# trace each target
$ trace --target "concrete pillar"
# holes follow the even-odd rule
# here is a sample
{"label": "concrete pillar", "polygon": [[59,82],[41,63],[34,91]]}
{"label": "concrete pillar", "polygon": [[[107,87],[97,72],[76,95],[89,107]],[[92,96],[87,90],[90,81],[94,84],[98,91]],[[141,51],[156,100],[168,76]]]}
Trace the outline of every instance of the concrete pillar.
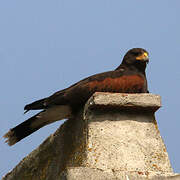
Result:
{"label": "concrete pillar", "polygon": [[77,180],[85,180],[94,179],[98,180],[113,179],[127,180],[134,179],[172,179],[176,178],[180,179],[179,175],[173,173],[165,146],[159,132],[158,127],[154,115],[155,111],[161,106],[160,97],[161,96],[149,94],[130,94],[108,93],[95,93],[89,100],[83,109],[73,118],[67,121],[52,135],[47,139],[34,151],[17,165],[13,171],[8,174],[4,177],[4,180],[16,179],[23,180],[33,179],[34,180],[38,179],[54,180],[58,179]]}

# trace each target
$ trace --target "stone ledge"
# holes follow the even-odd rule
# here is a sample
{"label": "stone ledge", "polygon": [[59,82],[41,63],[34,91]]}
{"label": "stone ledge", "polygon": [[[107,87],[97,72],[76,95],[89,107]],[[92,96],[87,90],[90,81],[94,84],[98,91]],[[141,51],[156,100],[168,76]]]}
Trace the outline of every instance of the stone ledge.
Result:
{"label": "stone ledge", "polygon": [[111,171],[101,171],[101,170],[84,167],[78,167],[72,168],[70,167],[68,168],[60,174],[60,179],[63,180],[105,180],[180,180],[180,175],[178,174],[162,172],[153,172],[149,171],[145,172],[135,171],[119,171],[115,172]]}
{"label": "stone ledge", "polygon": [[110,109],[127,110],[143,110],[152,111],[154,112],[161,107],[161,97],[158,95],[151,94],[147,93],[129,94],[125,93],[108,93],[96,92],[89,100],[87,104],[88,108],[93,109],[97,108],[104,109]]}

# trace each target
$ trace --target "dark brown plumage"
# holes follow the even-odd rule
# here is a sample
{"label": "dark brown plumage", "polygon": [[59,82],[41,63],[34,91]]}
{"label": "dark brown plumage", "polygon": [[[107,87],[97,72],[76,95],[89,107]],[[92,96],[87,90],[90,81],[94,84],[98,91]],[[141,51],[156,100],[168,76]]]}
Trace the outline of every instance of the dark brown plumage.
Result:
{"label": "dark brown plumage", "polygon": [[29,135],[40,128],[55,121],[70,117],[82,107],[83,107],[87,100],[91,97],[93,93],[98,92],[108,92],[131,93],[148,93],[147,82],[145,72],[146,66],[149,60],[147,51],[143,49],[139,48],[135,48],[128,51],[124,57],[122,62],[120,66],[113,71],[106,72],[94,75],[80,81],[66,89],[57,92],[51,96],[34,102],[25,106],[24,110],[28,111],[31,110],[43,109],[43,111],[34,116],[22,123],[12,129],[7,133],[3,136],[8,139],[6,142],[10,145],[12,145]]}

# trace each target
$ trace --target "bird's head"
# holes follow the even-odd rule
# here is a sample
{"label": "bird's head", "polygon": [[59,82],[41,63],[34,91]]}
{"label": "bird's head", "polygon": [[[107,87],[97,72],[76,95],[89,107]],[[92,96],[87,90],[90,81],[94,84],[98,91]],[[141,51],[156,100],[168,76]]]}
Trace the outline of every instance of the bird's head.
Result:
{"label": "bird's head", "polygon": [[130,49],[125,55],[123,59],[122,64],[130,66],[132,65],[138,68],[139,69],[145,70],[146,66],[146,65],[149,61],[149,59],[148,52],[145,50],[141,48],[132,48],[134,49]]}

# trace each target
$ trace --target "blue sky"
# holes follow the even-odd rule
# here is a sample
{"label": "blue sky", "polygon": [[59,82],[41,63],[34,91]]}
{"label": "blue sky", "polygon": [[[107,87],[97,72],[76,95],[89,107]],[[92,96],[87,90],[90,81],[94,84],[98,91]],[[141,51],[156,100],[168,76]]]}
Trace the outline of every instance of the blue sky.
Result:
{"label": "blue sky", "polygon": [[[124,1],[118,0],[93,0],[89,1],[81,0],[56,0],[52,1],[42,0],[34,1],[15,0],[13,1],[0,1],[0,67],[1,97],[0,105],[1,109],[1,119],[0,138],[11,128],[20,123],[29,117],[34,114],[34,112],[23,115],[23,109],[24,105],[38,99],[48,96],[58,90],[63,89],[89,75],[114,69],[119,65],[126,51],[134,47],[141,47],[146,49],[150,55],[150,62],[147,69],[147,76],[150,92],[162,95],[162,108],[155,114],[157,119],[161,135],[165,142],[174,171],[180,173],[180,158],[179,154],[180,144],[179,138],[180,134],[180,124],[179,115],[180,103],[179,99],[180,85],[180,61],[179,57],[180,51],[180,13],[179,9],[180,5],[180,0],[153,0],[149,1],[135,0],[128,0]],[[12,169],[21,159],[27,155],[48,137],[52,133],[58,128],[61,122],[57,122],[53,124],[43,128],[12,147],[7,146],[2,138],[0,140],[0,177]]]}

